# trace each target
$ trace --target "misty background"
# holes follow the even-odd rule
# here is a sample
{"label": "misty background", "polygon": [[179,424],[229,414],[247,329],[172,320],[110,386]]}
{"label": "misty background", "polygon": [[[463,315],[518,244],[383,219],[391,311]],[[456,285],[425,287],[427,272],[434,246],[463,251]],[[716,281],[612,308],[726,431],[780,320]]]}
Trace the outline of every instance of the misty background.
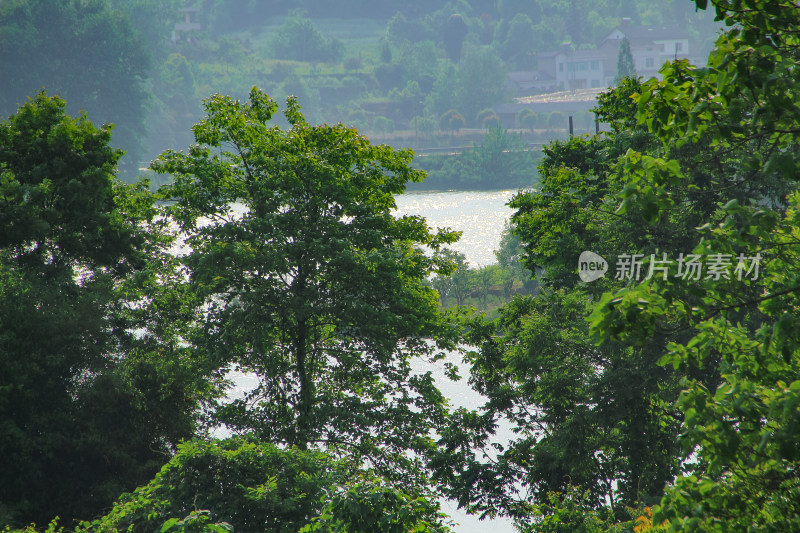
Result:
{"label": "misty background", "polygon": [[717,28],[709,12],[695,12],[693,2],[638,0],[408,0],[401,2],[382,0],[279,0],[275,1],[233,0],[94,0],[90,1],[14,0],[0,4],[0,113],[7,116],[40,90],[65,97],[70,114],[83,110],[94,123],[114,123],[113,144],[127,152],[120,165],[122,177],[131,182],[162,150],[186,148],[192,141],[190,127],[202,117],[202,100],[217,92],[243,99],[254,84],[282,103],[288,95],[296,95],[309,121],[354,125],[373,141],[417,150],[417,164],[431,175],[425,187],[444,189],[471,189],[529,186],[535,178],[535,165],[541,143],[567,136],[571,115],[575,134],[593,132],[595,95],[618,79],[623,34],[629,44],[634,74],[649,77],[667,60],[682,56],[701,63],[712,44]]}

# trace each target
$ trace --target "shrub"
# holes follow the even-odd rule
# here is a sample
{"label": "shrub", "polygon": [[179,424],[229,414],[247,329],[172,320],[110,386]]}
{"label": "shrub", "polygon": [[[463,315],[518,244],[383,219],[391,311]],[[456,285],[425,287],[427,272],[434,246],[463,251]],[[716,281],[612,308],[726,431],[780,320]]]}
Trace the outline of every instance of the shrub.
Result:
{"label": "shrub", "polygon": [[537,123],[537,114],[530,109],[525,108],[520,111],[517,116],[517,122],[520,127],[527,129],[532,131]]}
{"label": "shrub", "polygon": [[452,109],[445,112],[441,117],[439,122],[441,130],[456,131],[466,126],[466,119],[457,111]]}

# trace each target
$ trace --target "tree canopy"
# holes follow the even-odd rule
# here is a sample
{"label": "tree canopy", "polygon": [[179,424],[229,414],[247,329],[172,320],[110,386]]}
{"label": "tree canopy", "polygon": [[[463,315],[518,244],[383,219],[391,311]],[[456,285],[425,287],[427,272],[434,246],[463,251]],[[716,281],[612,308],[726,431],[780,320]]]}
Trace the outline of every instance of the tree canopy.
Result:
{"label": "tree canopy", "polygon": [[109,8],[106,2],[73,0],[65,1],[40,0],[30,1],[14,1],[0,5],[0,70],[7,74],[0,79],[0,112],[4,116],[11,114],[31,96],[44,88],[51,94],[57,94],[67,101],[73,114],[83,109],[97,123],[116,124],[112,145],[129,153],[121,162],[123,170],[134,176],[143,152],[142,144],[147,133],[146,112],[147,93],[144,85],[151,59],[140,36],[133,28],[128,17]]}
{"label": "tree canopy", "polygon": [[294,99],[288,99],[285,115],[291,126],[287,131],[269,124],[278,105],[255,87],[246,103],[216,95],[205,102],[207,117],[194,128],[197,143],[186,153],[166,152],[152,165],[156,171],[173,174],[175,181],[161,192],[172,203],[169,212],[187,235],[191,251],[183,258],[204,314],[194,343],[222,367],[233,364],[258,375],[259,387],[218,411],[218,419],[235,430],[253,432],[264,440],[305,449],[323,447],[364,458],[386,473],[409,461],[408,450],[423,453],[432,443],[428,434],[445,416],[445,400],[433,385],[430,374],[414,375],[408,363],[413,357],[433,355],[430,339],[447,342],[448,329],[437,308],[437,295],[422,282],[447,264],[425,254],[422,245],[435,249],[458,238],[453,232],[431,233],[421,217],[395,217],[393,195],[402,192],[407,181],[419,181],[423,175],[409,166],[411,153],[371,144],[355,130],[341,125],[309,126]]}
{"label": "tree canopy", "polygon": [[[720,37],[705,69],[678,60],[662,68],[663,80],[627,79],[600,98],[598,115],[612,126],[607,134],[550,144],[540,167],[541,192],[520,194],[512,201],[514,230],[525,250],[525,263],[540,279],[544,292],[535,299],[515,299],[494,323],[475,322],[470,335],[474,344],[472,381],[488,398],[483,417],[464,413],[441,442],[443,455],[439,477],[463,504],[489,514],[500,511],[516,517],[525,531],[556,531],[581,524],[595,531],[615,530],[619,521],[642,530],[793,530],[797,528],[798,330],[796,312],[797,271],[796,91],[787,77],[775,74],[789,71],[797,56],[797,6],[790,2],[719,2],[713,2],[718,16],[733,28]],[[585,251],[617,260],[603,277],[586,283],[575,270]],[[489,437],[477,441],[461,428],[491,432],[502,417],[512,424],[517,436],[492,452]],[[641,259],[639,270],[625,270],[623,257]],[[689,262],[696,262],[695,274],[688,275]]]}
{"label": "tree canopy", "polygon": [[163,283],[177,281],[165,251],[171,240],[155,218],[154,198],[143,185],[124,186],[114,180],[114,170],[121,153],[109,147],[110,127],[95,128],[84,116],[75,119],[66,114],[64,100],[41,93],[0,124],[0,312],[0,451],[4,458],[0,479],[0,524],[31,521],[46,522],[58,513],[65,521],[93,517],[119,495],[152,477],[176,443],[197,431],[195,411],[207,393],[201,367],[185,359],[185,352],[178,345],[182,307],[173,299],[178,289]]}

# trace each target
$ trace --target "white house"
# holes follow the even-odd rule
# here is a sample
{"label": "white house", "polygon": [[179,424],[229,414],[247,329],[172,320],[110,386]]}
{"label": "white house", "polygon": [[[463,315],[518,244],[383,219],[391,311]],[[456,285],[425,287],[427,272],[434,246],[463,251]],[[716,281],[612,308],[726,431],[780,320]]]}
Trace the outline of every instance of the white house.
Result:
{"label": "white house", "polygon": [[665,62],[678,58],[689,58],[694,64],[699,64],[698,58],[690,56],[690,41],[688,33],[678,26],[633,26],[626,18],[623,23],[612,30],[595,49],[573,50],[569,43],[564,43],[559,51],[537,54],[538,70],[529,73],[515,72],[510,74],[507,85],[519,95],[583,89],[605,88],[613,85],[617,75],[617,61],[623,37],[628,39],[637,75],[645,78],[658,77],[658,71]]}
{"label": "white house", "polygon": [[680,58],[686,58],[693,59],[690,54],[690,41],[688,33],[683,29],[677,26],[635,26],[624,20],[622,24],[612,30],[599,46],[599,50],[604,50],[609,58],[613,55],[615,66],[614,70],[616,76],[616,61],[623,38],[627,38],[629,42],[637,75],[645,78],[658,77],[658,71],[665,62]]}

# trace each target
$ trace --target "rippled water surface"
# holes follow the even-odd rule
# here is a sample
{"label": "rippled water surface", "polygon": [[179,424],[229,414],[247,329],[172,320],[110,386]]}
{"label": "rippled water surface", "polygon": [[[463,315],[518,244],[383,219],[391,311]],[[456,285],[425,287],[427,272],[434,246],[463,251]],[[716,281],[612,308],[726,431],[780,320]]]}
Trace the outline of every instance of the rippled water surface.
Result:
{"label": "rippled water surface", "polygon": [[506,204],[517,191],[470,191],[423,193],[407,193],[396,198],[399,214],[408,215],[419,215],[425,217],[432,228],[446,227],[463,232],[460,241],[450,247],[465,254],[471,266],[483,266],[497,262],[493,252],[497,249],[505,223],[510,218],[512,211]]}

